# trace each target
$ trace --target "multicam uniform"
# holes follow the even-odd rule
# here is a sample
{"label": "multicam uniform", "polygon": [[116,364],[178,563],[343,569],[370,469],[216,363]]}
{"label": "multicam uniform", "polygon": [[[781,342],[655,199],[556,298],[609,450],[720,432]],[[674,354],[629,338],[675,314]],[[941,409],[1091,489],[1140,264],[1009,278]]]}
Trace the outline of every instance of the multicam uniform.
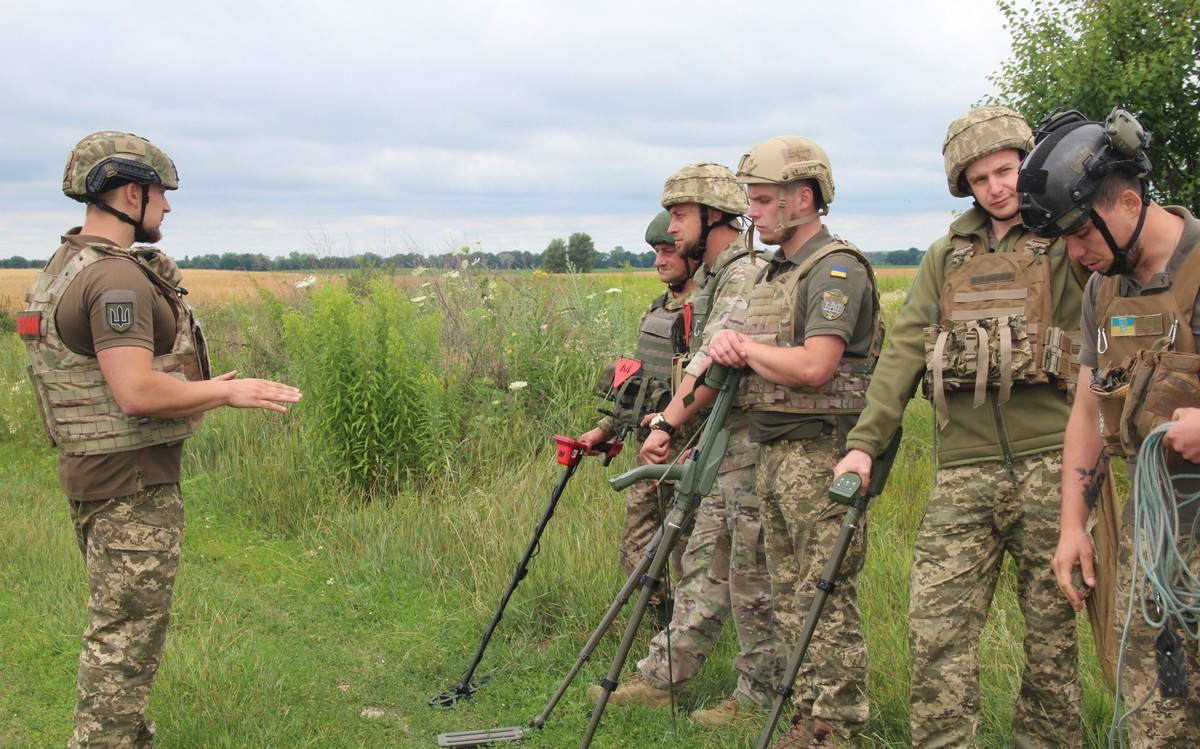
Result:
{"label": "multicam uniform", "polygon": [[[669,628],[670,654],[667,631],[660,632],[651,642],[649,655],[638,663],[642,676],[661,690],[688,680],[698,673],[717,638],[727,616],[732,612],[740,648],[734,664],[739,674],[735,697],[744,704],[769,707],[780,672],[783,644],[777,630],[754,480],[757,445],[750,441],[748,420],[743,413],[731,411],[726,421],[730,434],[729,447],[718,473],[712,494],[702,499],[682,562],[682,577],[677,588],[674,614]],[[699,289],[694,300],[695,314],[691,337],[693,351],[744,312],[748,291],[762,267],[761,260],[751,261],[744,234],[720,252],[712,269],[702,268],[695,277]],[[699,351],[687,371],[695,375],[708,353]]]}
{"label": "multicam uniform", "polygon": [[[641,320],[635,358],[643,363],[639,374],[646,388],[662,391],[663,395],[669,397],[676,370],[684,361],[687,348],[688,329],[685,323],[695,291],[691,289],[680,294],[667,290],[653,302]],[[631,574],[641,560],[644,551],[662,524],[662,509],[669,506],[673,497],[673,485],[642,480],[629,488],[626,497],[623,526],[619,543],[621,564],[627,575]],[[695,430],[689,425],[684,425],[670,451],[668,459],[672,463]],[[681,570],[682,557],[690,532],[687,528],[671,554],[672,570]],[[609,440],[620,430],[619,418],[607,416],[597,424]],[[653,605],[672,598],[671,589],[656,590],[649,602]],[[640,438],[643,430],[637,429]]]}
{"label": "multicam uniform", "polygon": [[[1169,420],[1175,407],[1194,406],[1200,402],[1200,386],[1196,379],[1197,364],[1193,354],[1200,336],[1200,297],[1196,294],[1200,279],[1200,222],[1182,207],[1169,206],[1165,209],[1185,219],[1183,234],[1167,266],[1143,285],[1132,275],[1094,276],[1086,286],[1081,328],[1084,333],[1079,361],[1104,375],[1111,367],[1130,369],[1130,361],[1172,333],[1173,322],[1179,322],[1173,335],[1181,377],[1171,378],[1182,390],[1167,382],[1145,383],[1151,392],[1138,414],[1153,423],[1121,421],[1125,399],[1101,396],[1102,425],[1110,454],[1126,456],[1132,477],[1136,446],[1120,438],[1134,427],[1143,439],[1155,424]],[[1124,633],[1126,607],[1133,591],[1130,575],[1133,551],[1133,502],[1127,502],[1121,534],[1118,567],[1116,638],[1126,646],[1122,655],[1121,694],[1129,713],[1129,743],[1136,749],[1152,747],[1200,746],[1200,646],[1177,631],[1183,639],[1189,692],[1187,699],[1162,697],[1158,689],[1155,641],[1159,631],[1144,621],[1139,600],[1135,599],[1128,634]],[[1194,506],[1179,510],[1177,546],[1187,549],[1198,508]],[[1193,553],[1190,563],[1192,575],[1200,575],[1200,562]]]}
{"label": "multicam uniform", "polygon": [[95,359],[96,352],[114,346],[140,346],[154,351],[153,368],[183,379],[202,379],[209,375],[203,340],[177,290],[177,268],[154,248],[119,249],[101,238],[81,236],[76,229],[69,232],[27,296],[29,304],[19,318],[19,329],[29,349],[34,389],[50,440],[59,448],[59,481],[68,497],[77,540],[87,568],[89,620],[80,657],[74,734],[68,746],[150,747],[154,725],[143,716],[163,650],[185,523],[179,480],[182,442],[195,428],[191,419],[166,420],[127,417],[119,410]]}
{"label": "multicam uniform", "polygon": [[[973,745],[980,707],[978,644],[1006,550],[1017,564],[1017,599],[1025,620],[1025,667],[1014,719],[1015,741],[1021,747],[1078,746],[1081,740],[1074,612],[1057,590],[1050,563],[1057,546],[1063,436],[1070,408],[1063,386],[1070,381],[1070,332],[1076,330],[1082,292],[1060,241],[1047,246],[1017,225],[998,242],[991,238],[989,217],[975,207],[951,224],[950,233],[930,246],[891,332],[867,394],[868,404],[845,445],[877,456],[901,422],[905,405],[923,374],[936,410],[937,475],[918,533],[910,582],[911,723],[913,746],[965,747]],[[980,340],[987,342],[989,369],[981,389],[973,363],[983,359]],[[1042,285],[1037,295],[1020,290],[1022,274]],[[1050,379],[1036,374],[1036,370],[1053,369]],[[1013,263],[994,256],[1011,252]],[[1034,309],[1034,296],[1046,300]],[[1018,363],[1026,368],[1010,377]]]}
{"label": "multicam uniform", "polygon": [[[779,249],[762,278],[751,293],[743,333],[756,342],[779,346],[802,344],[810,336],[836,336],[847,343],[843,358],[830,382],[820,388],[781,386],[752,373],[745,376],[735,405],[747,410],[752,439],[758,442],[757,490],[762,510],[767,555],[781,633],[788,642],[796,642],[839,531],[846,507],[829,501],[827,493],[839,455],[839,442],[864,404],[865,390],[882,338],[877,291],[866,257],[822,228],[789,257]],[[820,718],[845,740],[859,731],[869,718],[866,644],[857,607],[856,579],[866,557],[865,523],[845,557],[834,594],[829,597],[799,674],[795,698],[800,719]]]}

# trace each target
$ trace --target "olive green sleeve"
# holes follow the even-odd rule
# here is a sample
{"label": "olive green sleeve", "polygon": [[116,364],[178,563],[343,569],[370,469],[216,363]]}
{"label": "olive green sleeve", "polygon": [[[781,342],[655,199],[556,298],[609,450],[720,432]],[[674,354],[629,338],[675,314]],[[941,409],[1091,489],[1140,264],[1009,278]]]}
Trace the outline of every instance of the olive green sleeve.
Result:
{"label": "olive green sleeve", "polygon": [[903,305],[896,319],[888,329],[883,349],[867,392],[867,405],[846,440],[846,449],[859,449],[873,456],[878,455],[902,422],[905,409],[926,369],[924,330],[936,322],[938,305],[945,275],[945,260],[952,248],[948,239],[944,237],[934,243],[925,254]]}

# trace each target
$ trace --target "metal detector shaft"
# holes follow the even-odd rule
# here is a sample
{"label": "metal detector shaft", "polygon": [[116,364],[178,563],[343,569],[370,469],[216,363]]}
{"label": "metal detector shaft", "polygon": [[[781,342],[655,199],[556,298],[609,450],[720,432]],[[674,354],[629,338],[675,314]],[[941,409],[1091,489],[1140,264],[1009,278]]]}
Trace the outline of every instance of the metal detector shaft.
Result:
{"label": "metal detector shaft", "polygon": [[[471,697],[478,687],[470,682],[482,658],[484,653],[509,601],[519,584],[527,575],[529,562],[536,553],[543,533],[553,515],[564,488],[588,449],[586,444],[556,435],[557,461],[564,466],[564,471],[554,491],[515,571],[509,586],[505,592],[491,622],[480,643],[473,660],[459,684],[431,698],[427,703],[432,707],[453,708],[459,699]],[[605,466],[620,452],[622,444],[619,440],[596,444],[592,449],[605,455]]]}
{"label": "metal detector shaft", "polygon": [[577,659],[544,709],[529,725],[533,728],[542,728],[550,714],[564,695],[583,665],[587,662],[621,610],[627,602],[649,568],[660,544],[663,534],[661,527],[647,545],[638,564],[633,571],[602,618],[599,624],[581,651]]}
{"label": "metal detector shaft", "polygon": [[857,474],[848,473],[838,477],[829,491],[831,500],[848,506],[840,531],[821,577],[816,584],[817,590],[797,641],[780,683],[776,688],[776,698],[756,749],[767,749],[771,743],[773,733],[787,702],[792,695],[794,684],[828,597],[833,590],[841,567],[855,533],[872,497],[881,492],[886,481],[902,435],[902,429],[898,429],[884,452],[873,464],[871,481],[866,493],[860,493],[861,479]]}
{"label": "metal detector shaft", "polygon": [[601,682],[602,692],[579,748],[587,749],[590,745],[612,692],[616,689],[622,669],[636,639],[641,622],[673,548],[681,535],[686,519],[700,499],[710,491],[728,444],[729,435],[724,423],[733,401],[742,372],[714,364],[706,373],[705,384],[719,391],[711,412],[705,423],[698,446],[689,456],[682,475],[675,488],[675,496],[663,530],[661,540],[643,581],[643,585],[609,672]]}

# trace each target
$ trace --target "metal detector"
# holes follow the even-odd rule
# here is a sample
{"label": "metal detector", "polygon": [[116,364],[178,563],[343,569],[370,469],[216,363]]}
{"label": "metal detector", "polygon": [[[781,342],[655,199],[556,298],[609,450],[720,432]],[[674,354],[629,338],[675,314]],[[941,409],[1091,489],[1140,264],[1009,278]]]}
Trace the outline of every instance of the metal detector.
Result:
{"label": "metal detector", "polygon": [[[482,681],[478,686],[470,681],[475,671],[513,593],[521,581],[526,577],[530,560],[538,553],[540,539],[554,511],[566,484],[589,449],[587,444],[556,434],[555,439],[557,450],[556,461],[565,467],[561,477],[513,575],[510,585],[504,594],[497,610],[477,649],[474,659],[457,685],[434,696],[427,703],[432,707],[442,709],[454,708],[460,699],[469,698],[487,681]],[[623,443],[619,440],[597,444],[592,450],[603,454],[605,467],[621,451]],[[443,746],[468,746],[471,744],[449,744]]]}
{"label": "metal detector", "polygon": [[[686,520],[700,499],[710,492],[729,443],[729,432],[725,425],[725,419],[731,407],[743,372],[713,363],[705,374],[704,385],[719,391],[705,424],[697,448],[689,453],[681,477],[676,485],[672,507],[662,531],[663,535],[649,568],[642,582],[642,588],[608,674],[600,683],[602,690],[579,749],[587,749],[597,729],[610,696],[616,690],[622,669],[633,645],[652,594],[661,582],[661,575],[668,562],[671,552],[681,535]],[[637,478],[651,477],[661,467],[643,466],[627,473],[645,472]]]}
{"label": "metal detector", "polygon": [[817,591],[806,618],[800,635],[776,692],[777,696],[756,749],[767,749],[784,707],[794,693],[793,686],[829,594],[835,589],[838,574],[860,521],[872,498],[882,492],[898,450],[903,430],[899,426],[883,453],[874,460],[871,471],[871,480],[865,493],[860,493],[861,476],[849,472],[837,477],[829,490],[829,496],[832,501],[848,506],[839,534],[821,577],[815,584]]}
{"label": "metal detector", "polygon": [[694,514],[699,499],[709,492],[728,445],[728,434],[723,425],[742,373],[714,363],[706,373],[705,383],[721,391],[707,421],[698,447],[690,452],[685,463],[670,466],[654,465],[639,466],[611,479],[610,487],[620,492],[637,482],[646,479],[677,482],[671,512],[644,551],[640,560],[580,653],[576,661],[542,712],[525,727],[511,727],[440,734],[437,738],[439,747],[473,747],[500,742],[516,741],[543,727],[549,716],[637,587],[642,585],[642,592],[627,627],[620,651],[608,678],[600,683],[607,687],[584,741],[589,742],[631,647],[652,594],[674,546]]}

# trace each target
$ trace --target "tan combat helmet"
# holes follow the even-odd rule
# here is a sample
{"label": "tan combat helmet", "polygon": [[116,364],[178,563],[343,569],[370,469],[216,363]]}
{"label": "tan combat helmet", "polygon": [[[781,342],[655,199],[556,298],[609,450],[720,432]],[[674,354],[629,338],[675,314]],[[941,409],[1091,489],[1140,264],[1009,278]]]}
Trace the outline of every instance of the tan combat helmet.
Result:
{"label": "tan combat helmet", "polygon": [[727,167],[711,162],[700,162],[685,166],[670,176],[664,185],[661,204],[665,210],[677,204],[695,203],[717,209],[731,217],[739,217],[745,214],[749,206],[744,190]]}
{"label": "tan combat helmet", "polygon": [[818,214],[788,222],[783,221],[786,198],[784,192],[780,191],[778,210],[778,229],[796,227],[827,214],[835,193],[831,164],[825,150],[810,139],[800,136],[778,136],[758,144],[741,157],[736,179],[743,184],[774,184],[782,186],[801,180],[814,180],[817,186],[819,201]]}
{"label": "tan combat helmet", "polygon": [[63,193],[78,202],[94,202],[97,196],[112,188],[131,182],[144,185],[160,184],[167,189],[178,189],[178,173],[172,160],[162,151],[145,139],[133,134],[114,131],[99,131],[84,138],[72,149],[63,175]]}
{"label": "tan combat helmet", "polygon": [[974,197],[963,175],[965,169],[975,160],[1001,150],[1012,148],[1021,152],[1023,157],[1033,148],[1033,134],[1028,124],[1020,114],[1006,107],[993,105],[973,109],[950,124],[942,147],[949,191],[954,197]]}

